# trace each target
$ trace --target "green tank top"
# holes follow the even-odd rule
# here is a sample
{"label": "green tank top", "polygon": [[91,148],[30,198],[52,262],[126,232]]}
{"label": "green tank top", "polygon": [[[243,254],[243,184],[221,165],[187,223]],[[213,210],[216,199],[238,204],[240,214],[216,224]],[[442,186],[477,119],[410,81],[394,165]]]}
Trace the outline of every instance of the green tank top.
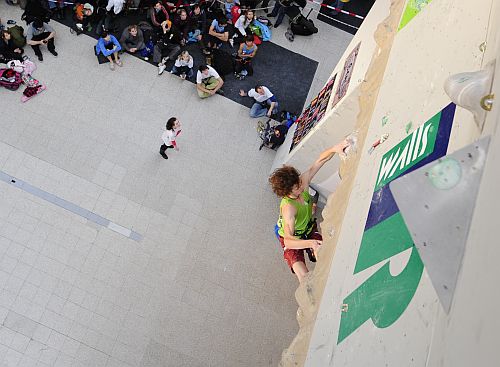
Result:
{"label": "green tank top", "polygon": [[284,237],[284,220],[282,216],[281,211],[283,205],[290,204],[294,206],[296,210],[295,221],[295,231],[294,235],[299,236],[303,235],[306,231],[308,229],[308,225],[311,221],[312,217],[312,207],[313,203],[312,198],[308,191],[306,189],[301,195],[304,200],[304,204],[299,203],[297,200],[287,197],[283,197],[280,204],[280,216],[278,222],[278,228],[279,226],[278,234],[282,237]]}

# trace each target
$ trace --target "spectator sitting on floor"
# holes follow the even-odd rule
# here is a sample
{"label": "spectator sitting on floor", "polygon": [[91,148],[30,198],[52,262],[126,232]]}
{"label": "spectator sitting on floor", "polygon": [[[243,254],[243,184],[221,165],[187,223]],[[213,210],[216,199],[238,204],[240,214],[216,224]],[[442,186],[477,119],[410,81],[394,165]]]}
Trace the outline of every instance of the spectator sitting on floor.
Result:
{"label": "spectator sitting on floor", "polygon": [[192,43],[199,42],[203,50],[204,48],[203,38],[205,34],[207,20],[205,11],[201,8],[199,4],[195,4],[192,11],[190,15],[190,26],[188,36],[188,43]]}
{"label": "spectator sitting on floor", "polygon": [[37,19],[41,20],[45,22],[50,22],[50,12],[41,4],[40,0],[28,0],[26,4],[24,9],[24,13],[22,14],[21,19],[25,21],[28,26],[35,20]]}
{"label": "spectator sitting on floor", "polygon": [[235,77],[241,80],[245,77],[241,73],[246,70],[247,75],[252,76],[253,72],[252,61],[256,53],[258,48],[255,44],[253,35],[247,35],[244,42],[240,44],[237,56],[235,60]]}
{"label": "spectator sitting on floor", "polygon": [[285,15],[285,11],[287,7],[292,5],[293,0],[276,0],[274,7],[272,11],[272,12],[267,14],[268,17],[277,17],[274,27],[276,28],[281,24],[283,20]]}
{"label": "spectator sitting on floor", "polygon": [[47,4],[48,8],[52,13],[53,17],[61,20],[65,18],[65,9],[68,3],[69,2],[61,1],[47,1]]}
{"label": "spectator sitting on floor", "polygon": [[196,79],[198,95],[202,98],[206,98],[211,96],[217,93],[223,95],[221,88],[224,83],[222,79],[219,75],[215,69],[208,65],[201,65],[198,70]]}
{"label": "spectator sitting on floor", "polygon": [[43,61],[43,57],[40,48],[41,45],[46,45],[50,53],[57,57],[58,54],[55,49],[54,38],[56,33],[54,29],[49,25],[45,23],[40,20],[34,20],[29,26],[27,32],[27,42],[32,48],[39,61]]}
{"label": "spectator sitting on floor", "polygon": [[[169,59],[174,60],[180,50],[180,46],[182,38],[181,34],[172,23],[170,20],[162,22],[162,31],[160,35],[157,43],[154,47],[153,57],[153,61],[158,64],[158,75],[161,75],[164,71],[166,67],[166,63]],[[168,56],[164,57],[162,55],[168,52]]]}
{"label": "spectator sitting on floor", "polygon": [[73,29],[76,31],[77,35],[81,34],[85,28],[89,32],[93,29],[90,23],[94,11],[94,7],[88,3],[83,4],[78,2],[74,9],[75,12],[73,17],[75,24]]}
{"label": "spectator sitting on floor", "polygon": [[284,143],[288,129],[289,128],[285,125],[281,124],[274,127],[273,132],[269,140],[269,147],[274,150],[281,146]]}
{"label": "spectator sitting on floor", "polygon": [[122,48],[118,41],[113,35],[103,31],[95,47],[96,51],[96,55],[102,54],[104,56],[109,60],[110,64],[110,69],[115,71],[115,63],[120,67],[124,64],[119,60],[118,53]]}
{"label": "spectator sitting on floor", "polygon": [[190,25],[191,27],[190,21],[188,17],[187,11],[183,8],[179,9],[175,17],[174,18],[174,24],[181,34],[182,35],[181,44],[183,46],[186,44],[189,37]]}
{"label": "spectator sitting on floor", "polygon": [[180,76],[181,79],[186,79],[186,76],[189,80],[193,76],[194,72],[193,71],[193,65],[194,61],[192,56],[186,51],[182,51],[180,55],[177,58],[171,72],[173,74]]}
{"label": "spectator sitting on floor", "polygon": [[12,38],[9,30],[0,30],[1,35],[0,44],[0,62],[6,63],[12,60],[17,60],[22,61],[23,57],[23,49],[16,46]]}
{"label": "spectator sitting on floor", "polygon": [[253,10],[246,10],[237,20],[235,23],[235,33],[233,37],[237,42],[241,42],[247,35],[252,33],[249,27],[253,23],[255,18]]}
{"label": "spectator sitting on floor", "polygon": [[149,17],[153,26],[156,30],[159,33],[161,29],[161,25],[164,21],[169,20],[169,15],[166,9],[163,5],[161,0],[158,0],[149,10]]}
{"label": "spectator sitting on floor", "polygon": [[132,54],[142,50],[146,47],[144,41],[143,33],[141,29],[136,25],[130,25],[129,27],[125,28],[122,34],[120,39],[120,43],[126,51]]}
{"label": "spectator sitting on floor", "polygon": [[122,11],[124,7],[125,0],[108,0],[108,3],[106,7],[107,14],[106,15],[104,23],[104,28],[107,32],[108,31],[115,29],[116,25],[115,26],[115,21],[117,17]]}
{"label": "spectator sitting on floor", "polygon": [[210,26],[208,33],[208,47],[214,49],[218,49],[222,46],[223,42],[228,42],[229,38],[229,33],[227,27],[228,23],[226,17],[222,16],[222,17],[213,20]]}
{"label": "spectator sitting on floor", "polygon": [[250,117],[254,118],[261,117],[266,115],[270,117],[274,114],[278,114],[278,103],[276,98],[270,90],[266,87],[261,85],[257,85],[256,87],[248,91],[248,93],[245,93],[244,90],[240,90],[240,96],[247,96],[254,98],[255,102],[252,106],[250,110]]}

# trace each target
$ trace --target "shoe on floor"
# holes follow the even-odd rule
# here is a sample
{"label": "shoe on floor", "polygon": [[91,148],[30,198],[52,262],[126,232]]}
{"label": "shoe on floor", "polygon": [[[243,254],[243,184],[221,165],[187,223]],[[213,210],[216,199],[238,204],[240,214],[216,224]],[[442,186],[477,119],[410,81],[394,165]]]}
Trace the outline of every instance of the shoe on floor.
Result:
{"label": "shoe on floor", "polygon": [[166,65],[162,63],[161,62],[158,66],[158,75],[160,75],[165,71],[166,67]]}
{"label": "shoe on floor", "polygon": [[58,53],[54,50],[49,50],[50,53],[57,57],[58,55]]}
{"label": "shoe on floor", "polygon": [[160,155],[165,159],[168,159],[168,156],[167,155],[163,153],[163,155],[160,151]]}
{"label": "shoe on floor", "polygon": [[180,76],[181,79],[184,80],[186,79],[186,74],[184,73],[183,72]]}
{"label": "shoe on floor", "polygon": [[123,63],[119,60],[115,62],[117,63],[116,64],[120,67],[124,66],[123,65]]}
{"label": "shoe on floor", "polygon": [[39,61],[42,62],[43,62],[43,56],[41,55],[39,55],[37,56]]}
{"label": "shoe on floor", "polygon": [[114,71],[115,69],[114,63],[111,62],[109,66],[110,69]]}
{"label": "shoe on floor", "polygon": [[222,89],[218,89],[216,92],[216,94],[218,94],[222,96],[224,96],[225,95],[223,90]]}

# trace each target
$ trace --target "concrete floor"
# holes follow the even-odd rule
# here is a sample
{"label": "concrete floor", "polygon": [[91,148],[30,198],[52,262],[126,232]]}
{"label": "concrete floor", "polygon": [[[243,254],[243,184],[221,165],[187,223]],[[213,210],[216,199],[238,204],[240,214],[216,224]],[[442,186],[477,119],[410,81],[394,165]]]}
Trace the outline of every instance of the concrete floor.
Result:
{"label": "concrete floor", "polygon": [[[139,366],[277,366],[282,351],[297,333],[295,291],[297,283],[284,262],[272,229],[278,214],[278,200],[268,188],[267,179],[275,152],[257,149],[260,143],[255,129],[256,121],[248,118],[248,109],[220,96],[200,101],[192,84],[168,75],[157,77],[155,67],[125,54],[123,67],[111,72],[106,65],[98,65],[91,49],[96,41],[86,36],[72,36],[68,29],[54,22],[58,58],[46,52],[34,75],[48,86],[45,92],[24,104],[20,102],[21,91],[0,90],[0,170],[142,235],[142,241],[135,241],[11,185],[0,181],[0,366],[116,367]],[[318,21],[320,33],[312,37],[298,37],[292,45],[284,37],[285,26],[275,31],[273,41],[320,62],[308,100],[320,90],[352,36]],[[184,129],[179,139],[180,152],[171,152],[167,162],[158,155],[161,133],[167,119],[174,114],[181,120]],[[21,9],[1,3],[1,20],[20,19]]]}

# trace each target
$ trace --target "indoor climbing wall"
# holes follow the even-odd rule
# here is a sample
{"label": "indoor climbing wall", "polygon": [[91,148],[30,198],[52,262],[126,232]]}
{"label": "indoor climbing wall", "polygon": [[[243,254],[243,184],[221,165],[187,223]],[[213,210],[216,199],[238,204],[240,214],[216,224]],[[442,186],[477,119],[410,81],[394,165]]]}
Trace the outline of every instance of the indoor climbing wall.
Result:
{"label": "indoor climbing wall", "polygon": [[[491,198],[500,178],[493,162],[500,149],[500,139],[496,128],[499,115],[495,108],[488,113],[485,126],[477,124],[471,112],[453,103],[443,87],[446,78],[457,73],[480,70],[493,63],[499,53],[500,5],[491,0],[474,1],[474,13],[470,9],[471,3],[464,0],[445,0],[421,1],[409,0],[391,3],[391,16],[398,12],[398,22],[383,22],[386,28],[393,24],[396,30],[386,63],[376,62],[378,54],[385,52],[383,42],[374,51],[362,79],[368,84],[382,74],[378,88],[359,89],[357,107],[359,113],[351,123],[362,138],[355,153],[341,166],[346,178],[327,204],[322,229],[325,237],[323,255],[307,283],[298,289],[297,298],[303,314],[300,332],[283,356],[282,365],[329,366],[429,366],[494,365],[494,336],[500,325],[494,319],[494,304],[498,307],[499,295],[486,291],[500,275],[490,258],[497,250],[490,243],[495,224],[491,214]],[[416,240],[420,234],[414,225],[420,218],[410,218],[411,205],[422,206],[420,221],[437,233],[448,231],[443,216],[434,217],[431,211],[455,186],[460,188],[462,196],[470,195],[474,198],[468,208],[467,225],[453,227],[464,239],[463,244],[432,243],[443,249],[436,260],[421,255],[428,243]],[[310,162],[318,152],[337,141],[339,136],[327,128],[328,115],[291,151],[290,162]],[[441,190],[428,201],[422,196],[423,186],[403,191],[419,175]],[[439,288],[435,269],[448,269],[453,265],[456,269],[452,285]],[[373,92],[376,100],[367,125],[359,124]],[[480,171],[473,188],[459,173],[473,172],[466,167]],[[330,119],[349,125],[349,116],[334,109]],[[354,39],[350,47],[364,46],[367,34],[360,39]],[[462,218],[452,204],[448,216]],[[465,311],[474,307],[484,310],[482,314]],[[463,245],[460,257],[450,256]],[[333,74],[338,74],[343,65],[342,59]],[[498,77],[492,86],[500,93]],[[461,323],[469,326],[469,332],[459,328]],[[346,99],[337,106],[349,102],[349,91]],[[466,294],[473,294],[477,297],[474,301]],[[467,167],[466,159],[474,160]]]}

